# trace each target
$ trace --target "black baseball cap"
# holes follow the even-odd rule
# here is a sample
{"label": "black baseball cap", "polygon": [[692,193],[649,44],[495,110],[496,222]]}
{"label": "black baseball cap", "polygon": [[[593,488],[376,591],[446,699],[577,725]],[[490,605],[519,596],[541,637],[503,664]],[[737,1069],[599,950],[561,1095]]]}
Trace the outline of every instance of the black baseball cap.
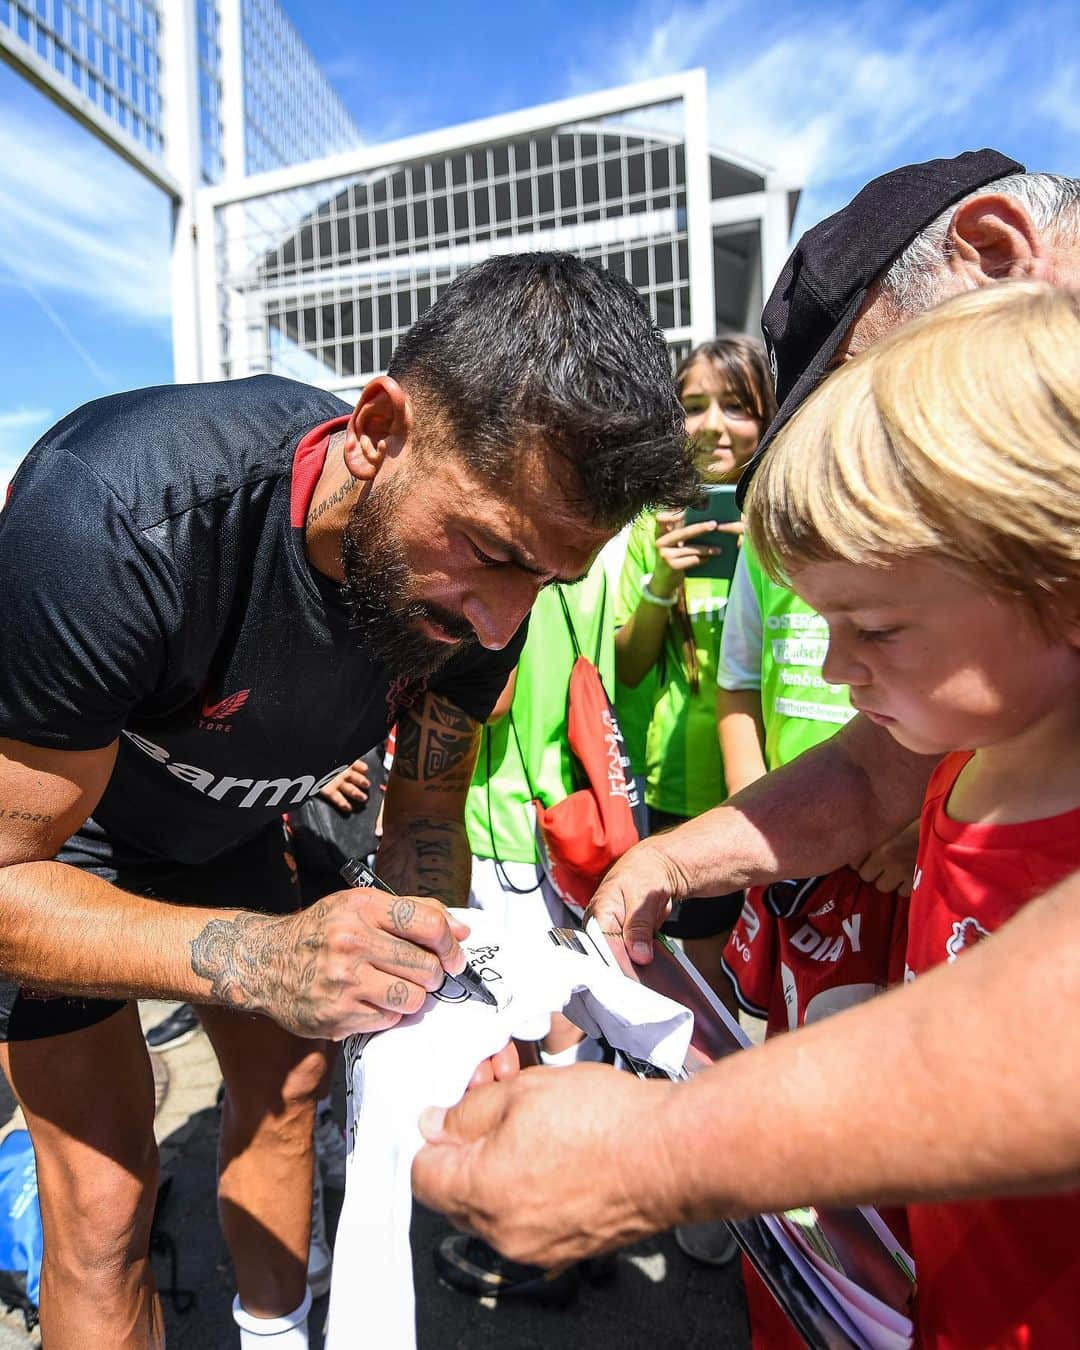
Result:
{"label": "black baseball cap", "polygon": [[740,506],[752,475],[774,436],[823,379],[868,290],[910,242],[945,209],[982,186],[1013,173],[1024,172],[1024,166],[991,148],[901,167],[872,180],[845,207],[806,231],[787,261],[762,313],[762,329],[776,388],[779,410],[740,479],[737,494]]}

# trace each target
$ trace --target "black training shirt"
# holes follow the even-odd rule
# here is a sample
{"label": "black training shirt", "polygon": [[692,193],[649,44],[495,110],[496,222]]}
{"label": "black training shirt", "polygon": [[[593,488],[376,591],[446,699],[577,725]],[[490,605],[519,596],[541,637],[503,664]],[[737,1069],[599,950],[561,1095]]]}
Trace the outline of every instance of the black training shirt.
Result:
{"label": "black training shirt", "polygon": [[[328,393],[278,377],[262,376],[236,382],[152,388],[105,398],[73,412],[40,440],[20,467],[0,519],[0,735],[39,746],[76,750],[103,747],[119,737],[118,762],[93,819],[119,847],[183,863],[202,862],[261,829],[383,738],[394,711],[393,673],[372,662],[349,632],[336,585],[314,572],[305,559],[302,516],[290,511],[294,456],[301,441],[317,452],[323,425],[346,417],[350,407]],[[501,653],[472,647],[434,676],[431,685],[480,721],[487,717],[517,660],[525,629]]]}

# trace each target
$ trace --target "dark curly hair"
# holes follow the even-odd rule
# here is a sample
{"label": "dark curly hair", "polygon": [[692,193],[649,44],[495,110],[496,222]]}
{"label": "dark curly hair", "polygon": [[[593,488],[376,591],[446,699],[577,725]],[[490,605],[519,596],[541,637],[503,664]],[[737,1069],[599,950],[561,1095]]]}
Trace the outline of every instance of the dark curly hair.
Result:
{"label": "dark curly hair", "polygon": [[624,279],[568,253],[530,253],[489,258],[460,275],[400,341],[388,369],[422,411],[444,422],[463,461],[486,482],[506,481],[520,455],[538,446],[562,458],[573,470],[572,505],[594,524],[615,530],[652,506],[686,504],[696,493],[696,476],[665,340],[633,287]]}

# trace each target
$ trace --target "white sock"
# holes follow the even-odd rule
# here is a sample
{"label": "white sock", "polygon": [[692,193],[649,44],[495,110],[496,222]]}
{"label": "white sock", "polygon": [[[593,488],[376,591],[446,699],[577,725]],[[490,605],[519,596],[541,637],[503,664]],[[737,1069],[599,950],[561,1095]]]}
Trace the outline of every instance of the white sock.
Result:
{"label": "white sock", "polygon": [[598,1041],[590,1037],[585,1038],[559,1052],[551,1053],[541,1050],[541,1061],[545,1066],[566,1067],[579,1062],[600,1062],[603,1058],[603,1051]]}
{"label": "white sock", "polygon": [[292,1312],[277,1318],[265,1318],[255,1317],[245,1311],[240,1303],[239,1294],[234,1298],[232,1309],[234,1319],[240,1329],[240,1350],[308,1350],[308,1314],[312,1303],[311,1289],[307,1289],[301,1305]]}

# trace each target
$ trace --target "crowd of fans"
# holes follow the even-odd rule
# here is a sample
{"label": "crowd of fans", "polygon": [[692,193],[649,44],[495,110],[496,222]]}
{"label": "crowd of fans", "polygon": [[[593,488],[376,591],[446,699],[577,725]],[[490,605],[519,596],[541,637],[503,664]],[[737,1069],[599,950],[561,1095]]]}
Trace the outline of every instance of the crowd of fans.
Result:
{"label": "crowd of fans", "polygon": [[[686,928],[687,951],[777,1036],[916,980],[895,993],[814,1033],[723,1063],[666,1097],[599,1104],[600,1078],[540,1086],[498,1085],[427,1125],[431,1148],[413,1171],[418,1193],[516,1256],[565,1258],[682,1220],[683,1249],[709,1258],[707,1215],[766,1212],[809,1199],[911,1200],[888,1219],[916,1259],[918,1345],[957,1346],[1065,1344],[1080,1320],[1080,1253],[1074,1233],[1076,1145],[1061,1147],[1061,1120],[1046,1130],[1057,1149],[1053,1198],[999,1198],[1046,1187],[1047,1141],[1028,1122],[1026,1163],[1016,1163],[1007,1107],[979,1114],[992,1085],[954,1067],[962,1048],[933,1069],[912,1068],[969,1028],[975,1066],[993,1041],[1017,1047],[996,1006],[965,1007],[961,1026],[934,1017],[954,962],[975,982],[987,961],[967,954],[1080,865],[1080,798],[1076,775],[1080,534],[1077,303],[1080,184],[1021,172],[961,184],[1000,156],[973,156],[886,176],[801,241],[764,312],[782,403],[747,491],[748,525],[732,578],[698,581],[709,527],[661,517],[632,526],[620,593],[616,696],[647,688],[646,715],[625,703],[631,728],[642,727],[651,824],[675,829],[641,844],[611,870],[590,907],[637,960],[647,960],[652,929],[702,906],[716,926]],[[561,1096],[633,1140],[636,1125],[659,1159],[630,1143],[619,1160],[639,1184],[641,1212],[605,1233],[606,1210],[549,1191],[567,1157],[557,1146],[527,1180],[546,1195],[544,1218],[507,1179],[509,1163],[521,1165]],[[707,465],[714,444],[738,460],[754,456],[772,390],[714,363],[722,342],[693,353],[679,374],[687,423]],[[746,1268],[755,1344],[786,1345],[792,1333]],[[1038,1100],[1054,1099],[1053,1056],[1031,1046]],[[616,1174],[595,1188],[609,1208],[626,1189]],[[1075,988],[1075,955],[1054,970]],[[1012,959],[1025,979],[1019,924]],[[578,1140],[579,1166],[601,1154]],[[759,369],[743,339],[744,370]]]}
{"label": "crowd of fans", "polygon": [[[768,348],[748,335],[722,335],[691,350],[674,374],[699,484],[689,506],[643,512],[598,552],[584,577],[540,589],[520,655],[483,727],[463,818],[472,857],[469,902],[536,934],[581,922],[556,871],[543,817],[583,786],[569,727],[570,678],[584,658],[597,672],[621,727],[628,798],[641,842],[619,859],[596,891],[591,910],[639,962],[658,928],[677,940],[723,1003],[798,1046],[803,1028],[908,982],[939,991],[933,967],[949,966],[1080,867],[1080,789],[1075,774],[1080,648],[1079,370],[1080,184],[1024,171],[991,151],[884,176],[800,242],[763,317]],[[918,1337],[924,1346],[1054,1345],[1080,1322],[1076,1195],[995,1200],[996,1189],[1065,1188],[1072,1171],[1023,1160],[959,1180],[989,1200],[956,1199],[946,1178],[904,1162],[917,1140],[900,1139],[892,1154],[900,1180],[838,1174],[823,1198],[905,1201],[888,1216],[919,1267]],[[551,1243],[516,1238],[507,1120],[522,1111],[518,1151],[547,1094],[602,1094],[605,1048],[559,1017],[542,1043],[520,1049],[524,1061],[568,1070],[485,1086],[436,1127],[415,1173],[420,1191],[474,1229],[443,1241],[435,1258],[446,1280],[468,1293],[568,1299],[581,1273],[597,1277],[616,1238],[600,1225],[579,1250],[558,1245],[558,1191],[551,1189]],[[689,1258],[718,1266],[738,1255],[724,1216],[812,1198],[784,1141],[791,1187],[751,1165],[745,1193],[715,1182],[725,1104],[723,1064],[660,1099],[657,1084],[635,1085],[684,1125],[663,1197],[616,1236],[670,1225]],[[341,890],[340,862],[377,854],[394,733],[285,818],[305,905]],[[327,1096],[314,1115],[317,1149],[309,1283],[320,1292],[331,1272],[320,1187],[343,1182],[344,1139]],[[783,1345],[784,1327],[746,1268],[755,1342]],[[186,1004],[146,1038],[156,1050],[177,1044],[196,1028]],[[454,1128],[466,1133],[478,1173],[456,1172]],[[851,1078],[837,1080],[836,1118],[859,1119],[842,1094],[861,1090]],[[765,1156],[778,1140],[764,1109],[753,1124]],[[453,617],[431,605],[425,623],[453,637]],[[486,1209],[472,1198],[499,1176],[502,1194]],[[560,1141],[537,1137],[535,1154],[557,1163]],[[581,1170],[598,1196],[606,1182],[585,1156]],[[972,1130],[959,1104],[943,1129]],[[905,992],[879,1001],[902,1020]]]}

